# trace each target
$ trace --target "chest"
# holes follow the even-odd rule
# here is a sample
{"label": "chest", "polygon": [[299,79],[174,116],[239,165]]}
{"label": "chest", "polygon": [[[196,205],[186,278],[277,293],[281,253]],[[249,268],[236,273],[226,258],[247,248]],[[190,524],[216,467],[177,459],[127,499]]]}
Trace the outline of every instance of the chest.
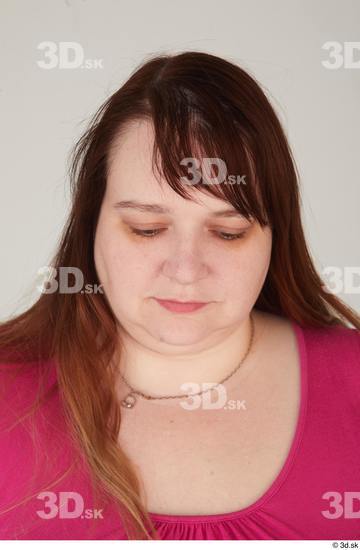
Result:
{"label": "chest", "polygon": [[154,513],[180,515],[206,515],[233,512],[249,506],[261,497],[277,478],[287,458],[294,438],[300,406],[300,369],[296,347],[288,348],[286,360],[278,358],[276,362],[260,369],[243,384],[234,384],[226,397],[240,408],[225,408],[210,410],[187,410],[140,402],[131,410],[123,414],[119,440],[123,448],[134,464],[142,483],[148,510]]}

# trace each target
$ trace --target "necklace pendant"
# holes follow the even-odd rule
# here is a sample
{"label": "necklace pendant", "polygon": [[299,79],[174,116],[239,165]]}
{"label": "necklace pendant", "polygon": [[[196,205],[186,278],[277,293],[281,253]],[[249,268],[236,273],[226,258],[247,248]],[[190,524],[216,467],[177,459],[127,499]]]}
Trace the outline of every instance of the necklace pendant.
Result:
{"label": "necklace pendant", "polygon": [[126,408],[133,408],[136,402],[136,398],[134,393],[130,392],[121,402],[121,405]]}

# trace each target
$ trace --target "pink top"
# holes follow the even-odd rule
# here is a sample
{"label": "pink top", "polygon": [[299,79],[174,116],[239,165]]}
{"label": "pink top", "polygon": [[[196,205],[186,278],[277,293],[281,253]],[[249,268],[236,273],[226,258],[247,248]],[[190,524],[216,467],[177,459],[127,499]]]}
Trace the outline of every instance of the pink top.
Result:
{"label": "pink top", "polygon": [[[360,539],[360,331],[344,327],[320,328],[302,328],[293,322],[301,363],[301,404],[296,429],[289,453],[279,473],[261,497],[252,504],[241,510],[215,515],[181,515],[151,514],[161,539],[213,540],[310,539]],[[94,510],[86,464],[78,465],[73,472],[55,485],[45,488],[67,466],[73,462],[74,456],[65,427],[57,391],[36,418],[41,430],[39,455],[34,452],[31,429],[28,420],[8,433],[3,432],[4,421],[13,418],[23,405],[29,402],[34,386],[34,374],[29,374],[20,381],[10,382],[6,392],[7,404],[0,403],[0,509],[19,500],[33,490],[35,496],[29,501],[0,517],[0,539],[82,539],[113,540],[126,538],[113,503],[108,503],[94,514],[97,518],[93,532],[89,526],[89,510]],[[31,485],[31,479],[35,471],[36,459],[45,486],[39,490],[39,484]],[[50,492],[46,498],[35,498],[42,490]]]}

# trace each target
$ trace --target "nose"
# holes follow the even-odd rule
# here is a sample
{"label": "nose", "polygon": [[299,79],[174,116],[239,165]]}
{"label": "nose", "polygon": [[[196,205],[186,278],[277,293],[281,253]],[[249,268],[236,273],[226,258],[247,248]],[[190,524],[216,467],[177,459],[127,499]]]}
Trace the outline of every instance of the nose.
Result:
{"label": "nose", "polygon": [[183,284],[188,284],[198,280],[204,277],[208,274],[208,267],[204,261],[204,254],[195,238],[187,236],[176,241],[168,252],[168,254],[163,264],[163,274],[167,277]]}

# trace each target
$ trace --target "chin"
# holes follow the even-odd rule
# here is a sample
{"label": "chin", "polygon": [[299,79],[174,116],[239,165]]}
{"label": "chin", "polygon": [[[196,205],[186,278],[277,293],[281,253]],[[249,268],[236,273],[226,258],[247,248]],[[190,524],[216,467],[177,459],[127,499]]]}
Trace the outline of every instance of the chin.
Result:
{"label": "chin", "polygon": [[185,346],[197,344],[199,342],[206,336],[203,331],[190,330],[189,328],[182,330],[172,330],[168,327],[162,330],[156,331],[151,331],[151,335],[160,342],[174,346]]}

